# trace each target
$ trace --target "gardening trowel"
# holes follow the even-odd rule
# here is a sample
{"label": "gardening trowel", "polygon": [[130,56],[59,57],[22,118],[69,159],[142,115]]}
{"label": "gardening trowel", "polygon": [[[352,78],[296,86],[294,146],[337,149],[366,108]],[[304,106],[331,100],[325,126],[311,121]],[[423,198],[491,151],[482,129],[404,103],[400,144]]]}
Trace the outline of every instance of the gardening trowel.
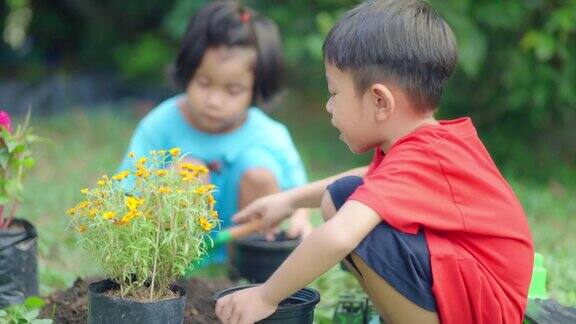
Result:
{"label": "gardening trowel", "polygon": [[[252,219],[254,220],[245,223],[233,226],[219,232],[216,237],[212,239],[212,243],[208,239],[206,245],[208,246],[207,251],[209,253],[213,250],[230,242],[250,235],[255,233],[259,231],[262,227],[262,223],[260,219]],[[198,269],[198,264],[194,265],[190,264],[184,275],[186,277],[192,275],[194,271]]]}

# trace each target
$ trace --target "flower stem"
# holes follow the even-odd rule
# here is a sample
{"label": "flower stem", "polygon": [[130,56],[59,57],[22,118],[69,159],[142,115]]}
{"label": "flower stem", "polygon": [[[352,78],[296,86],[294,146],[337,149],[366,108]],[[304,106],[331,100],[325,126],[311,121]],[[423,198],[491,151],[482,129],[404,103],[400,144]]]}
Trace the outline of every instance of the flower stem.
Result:
{"label": "flower stem", "polygon": [[153,296],[154,288],[156,273],[157,264],[159,249],[159,240],[160,234],[161,228],[160,230],[161,223],[162,222],[158,221],[158,225],[156,239],[156,243],[155,245],[156,249],[155,253],[153,270],[152,275],[150,290],[150,298],[152,301]]}

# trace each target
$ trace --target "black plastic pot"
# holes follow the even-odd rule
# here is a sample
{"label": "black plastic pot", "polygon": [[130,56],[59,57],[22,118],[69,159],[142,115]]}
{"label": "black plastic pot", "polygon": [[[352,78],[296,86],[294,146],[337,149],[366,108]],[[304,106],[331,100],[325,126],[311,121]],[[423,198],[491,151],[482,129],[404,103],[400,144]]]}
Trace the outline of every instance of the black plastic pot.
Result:
{"label": "black plastic pot", "polygon": [[[256,323],[269,324],[279,323],[286,324],[313,324],[315,305],[319,303],[320,299],[320,294],[316,290],[309,288],[303,288],[279,304],[278,308],[271,316]],[[230,288],[216,294],[215,294],[213,298],[215,302],[222,297],[240,290],[256,286],[257,285],[248,285]]]}
{"label": "black plastic pot", "polygon": [[111,297],[104,294],[108,291],[119,289],[119,285],[111,280],[108,279],[90,284],[88,288],[88,324],[122,324],[126,323],[149,324],[155,324],[159,323],[168,324],[181,324],[184,318],[184,314],[186,297],[186,290],[180,286],[173,285],[171,290],[181,296],[178,298],[145,303],[126,299]]}
{"label": "black plastic pot", "polygon": [[290,254],[300,242],[300,238],[290,239],[283,232],[277,235],[275,241],[267,241],[264,236],[260,234],[249,236],[243,239],[238,240],[233,243],[232,271],[253,283],[260,283],[265,282]]}
{"label": "black plastic pot", "polygon": [[21,303],[29,296],[38,295],[37,248],[37,232],[33,225],[24,220],[14,219],[10,228],[0,231],[0,309],[9,305]]}

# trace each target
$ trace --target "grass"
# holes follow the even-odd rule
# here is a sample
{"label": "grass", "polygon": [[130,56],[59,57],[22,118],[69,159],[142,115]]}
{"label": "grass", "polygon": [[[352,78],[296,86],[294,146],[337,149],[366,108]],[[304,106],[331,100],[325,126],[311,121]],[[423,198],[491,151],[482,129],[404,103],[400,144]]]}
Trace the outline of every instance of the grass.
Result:
{"label": "grass", "polygon": [[[102,273],[100,269],[84,254],[75,247],[75,232],[66,230],[68,218],[63,212],[81,197],[79,189],[92,184],[104,173],[109,174],[115,170],[120,161],[137,120],[131,109],[123,107],[106,107],[96,110],[76,110],[49,117],[34,117],[33,124],[37,133],[49,139],[49,143],[36,145],[37,166],[26,182],[26,200],[17,216],[31,220],[37,227],[40,235],[39,248],[41,294],[45,294],[69,287],[77,276],[88,276]],[[537,250],[543,254],[549,275],[548,285],[551,296],[566,304],[576,304],[576,260],[571,254],[571,250],[576,244],[576,203],[574,199],[576,188],[563,187],[556,182],[544,185],[513,179],[511,183],[523,204],[528,215]],[[299,101],[286,104],[274,113],[275,117],[286,123],[291,131],[309,172],[309,179],[317,179],[367,162],[371,156],[353,156],[337,138],[337,134],[331,127],[324,111],[307,98],[300,98]],[[350,276],[335,267],[312,284],[322,292],[322,303],[317,307],[316,318],[319,323],[328,323],[340,293],[358,290],[358,286]],[[319,223],[319,215],[315,213],[314,222]]]}

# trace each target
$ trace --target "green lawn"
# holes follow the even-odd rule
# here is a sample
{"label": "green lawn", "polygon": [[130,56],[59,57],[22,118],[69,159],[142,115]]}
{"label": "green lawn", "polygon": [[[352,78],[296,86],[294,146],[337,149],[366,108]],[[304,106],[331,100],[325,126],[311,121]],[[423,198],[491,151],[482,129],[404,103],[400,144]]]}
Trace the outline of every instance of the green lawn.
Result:
{"label": "green lawn", "polygon": [[[76,276],[84,276],[101,273],[98,267],[84,254],[75,247],[73,231],[67,231],[68,217],[63,212],[81,197],[80,188],[91,185],[104,173],[110,174],[116,169],[137,119],[129,108],[121,107],[104,107],[103,109],[87,111],[79,110],[51,117],[33,117],[33,124],[37,133],[49,139],[49,143],[36,145],[37,166],[26,182],[26,200],[19,212],[19,216],[29,219],[37,226],[40,236],[39,246],[41,293],[45,294],[70,286]],[[548,284],[551,295],[566,304],[576,304],[576,259],[569,252],[576,244],[576,201],[572,198],[576,192],[576,188],[566,188],[554,182],[544,186],[512,179],[512,183],[528,214],[537,250],[544,255],[549,274]],[[301,97],[290,109],[286,104],[273,114],[288,125],[309,171],[309,179],[315,179],[365,163],[370,156],[353,156],[337,138],[337,134],[331,127],[322,106]],[[322,301],[317,312],[318,322],[325,322],[331,315],[335,301],[340,293],[358,288],[350,276],[335,268],[313,283],[322,292]],[[320,222],[316,212],[314,222]]]}

